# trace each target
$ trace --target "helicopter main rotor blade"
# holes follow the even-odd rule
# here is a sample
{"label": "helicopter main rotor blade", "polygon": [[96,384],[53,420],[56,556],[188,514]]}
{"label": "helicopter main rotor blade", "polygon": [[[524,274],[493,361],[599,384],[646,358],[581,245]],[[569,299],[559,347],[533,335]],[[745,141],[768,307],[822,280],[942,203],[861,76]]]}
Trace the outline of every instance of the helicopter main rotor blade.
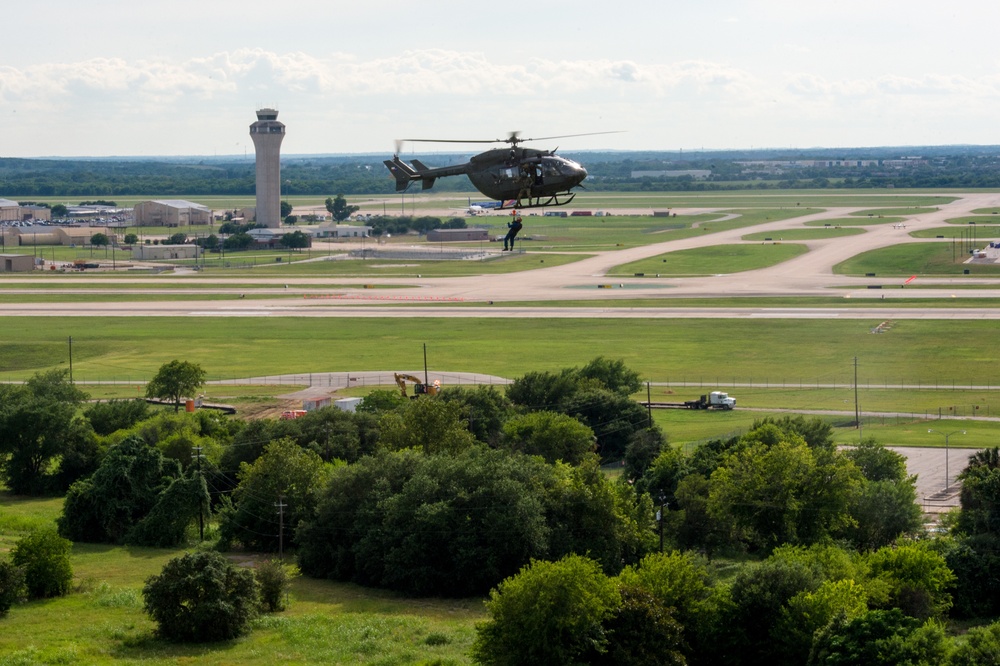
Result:
{"label": "helicopter main rotor blade", "polygon": [[561,135],[542,137],[523,139],[516,139],[517,142],[527,142],[548,140],[566,138],[588,136],[613,134],[618,133],[623,133],[626,131],[604,131],[600,132],[583,133],[566,135]]}

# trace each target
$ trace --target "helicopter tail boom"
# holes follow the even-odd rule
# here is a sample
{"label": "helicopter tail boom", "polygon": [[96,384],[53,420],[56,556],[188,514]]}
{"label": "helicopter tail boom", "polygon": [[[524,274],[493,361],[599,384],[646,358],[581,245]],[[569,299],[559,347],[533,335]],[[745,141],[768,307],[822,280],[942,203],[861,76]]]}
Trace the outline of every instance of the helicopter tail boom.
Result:
{"label": "helicopter tail boom", "polygon": [[385,160],[384,163],[395,179],[396,183],[396,191],[399,192],[406,190],[411,182],[419,178],[416,172],[408,165],[396,156],[391,160]]}

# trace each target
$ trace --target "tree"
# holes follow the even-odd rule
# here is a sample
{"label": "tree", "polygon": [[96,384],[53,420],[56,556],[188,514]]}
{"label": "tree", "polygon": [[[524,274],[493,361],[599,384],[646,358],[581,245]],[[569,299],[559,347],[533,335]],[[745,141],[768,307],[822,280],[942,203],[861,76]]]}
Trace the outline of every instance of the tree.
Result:
{"label": "tree", "polygon": [[348,205],[343,194],[338,194],[334,199],[327,198],[325,202],[326,208],[331,214],[336,222],[341,222],[349,218],[351,214],[359,210],[359,206]]}
{"label": "tree", "polygon": [[745,539],[752,547],[770,549],[785,543],[802,544],[813,543],[850,524],[849,503],[862,478],[856,466],[835,451],[810,447],[801,437],[782,430],[770,423],[748,432],[742,439],[745,446],[729,456],[711,476],[710,511],[720,520],[729,519],[745,533]]}
{"label": "tree", "polygon": [[310,245],[310,240],[308,236],[300,230],[299,230],[281,235],[281,243],[285,248],[292,249],[297,249],[308,248]]}
{"label": "tree", "polygon": [[100,232],[93,234],[90,238],[90,244],[93,246],[107,246],[109,243],[109,237],[105,234]]}
{"label": "tree", "polygon": [[866,557],[871,578],[880,580],[887,590],[888,598],[885,605],[901,609],[907,616],[923,619],[944,617],[952,604],[950,590],[955,578],[944,557],[923,544],[905,544],[897,546],[884,547]]}
{"label": "tree", "polygon": [[672,609],[671,616],[682,628],[684,641],[688,644],[685,652],[692,656],[704,647],[701,640],[713,622],[712,617],[717,610],[712,603],[712,589],[706,563],[700,558],[689,551],[683,553],[675,551],[667,553],[652,553],[646,556],[636,565],[626,567],[618,576],[619,585],[623,588],[640,589],[654,597],[663,607]]}
{"label": "tree", "polygon": [[257,611],[259,600],[259,588],[252,571],[238,567],[219,553],[211,552],[195,552],[168,561],[160,574],[148,578],[143,589],[144,609],[158,625],[160,634],[168,640],[197,642],[229,640],[246,634]]}
{"label": "tree", "polygon": [[368,393],[362,400],[357,407],[356,412],[376,414],[383,411],[391,411],[408,403],[407,398],[403,397],[398,390],[376,389]]}
{"label": "tree", "polygon": [[458,403],[462,409],[462,417],[467,421],[469,430],[478,441],[494,446],[499,444],[505,422],[514,412],[513,403],[495,386],[479,385],[474,388],[462,387],[449,387],[442,390],[437,397],[441,400]]}
{"label": "tree", "polygon": [[11,551],[11,560],[14,566],[23,568],[25,586],[29,597],[34,599],[55,597],[65,595],[69,590],[73,575],[69,557],[72,544],[69,540],[60,537],[54,528],[47,528],[31,532],[16,543]]}
{"label": "tree", "polygon": [[187,235],[182,232],[178,232],[169,236],[166,241],[166,244],[175,245],[179,245],[187,243]]}
{"label": "tree", "polygon": [[[227,550],[237,542],[247,550],[277,552],[280,544],[291,545],[296,524],[313,515],[319,499],[319,493],[328,476],[329,470],[315,452],[305,450],[289,439],[280,439],[267,445],[262,456],[252,464],[242,463],[238,472],[239,484],[232,494],[233,508],[223,512],[220,518],[220,545]],[[284,534],[279,535],[282,526],[274,507],[279,501],[285,505],[283,520]]]}
{"label": "tree", "polygon": [[868,437],[857,446],[846,449],[844,454],[858,466],[866,479],[876,482],[883,481],[903,481],[909,478],[906,469],[906,457],[877,442],[874,438]]}
{"label": "tree", "polygon": [[573,465],[578,464],[595,449],[595,438],[592,430],[575,419],[566,415],[553,412],[541,411],[510,418],[503,426],[503,443],[506,448],[527,454],[541,456],[549,463],[560,461]]}
{"label": "tree", "polygon": [[544,486],[555,483],[552,468],[539,460],[476,446],[456,454],[426,455],[414,449],[382,453],[334,469],[313,517],[302,523],[296,534],[299,566],[306,575],[396,589],[412,595],[466,596],[485,593],[504,578],[517,572],[530,558],[543,556],[548,549]]}
{"label": "tree", "polygon": [[477,663],[497,666],[529,664],[575,664],[586,654],[605,652],[608,640],[604,624],[621,605],[621,597],[613,581],[605,577],[597,563],[579,555],[571,555],[555,562],[533,560],[516,575],[505,580],[491,592],[487,603],[488,620],[477,625],[471,655]]}
{"label": "tree", "polygon": [[148,403],[140,399],[110,399],[112,400],[94,403],[84,411],[84,415],[88,420],[96,433],[100,435],[108,435],[116,431],[129,428],[149,417],[150,411]]}
{"label": "tree", "polygon": [[59,203],[57,204],[53,204],[51,208],[51,214],[53,218],[62,218],[68,216],[68,207],[64,204]]}
{"label": "tree", "polygon": [[659,427],[651,427],[634,432],[626,448],[624,460],[625,468],[625,479],[631,481],[640,481],[645,474],[664,448],[668,447],[667,438]]}
{"label": "tree", "polygon": [[842,615],[837,617],[816,635],[807,664],[811,666],[873,666],[936,665],[946,663],[947,647],[943,626],[933,621],[923,624],[918,620],[906,616],[897,609],[886,610],[872,610],[852,618]]}
{"label": "tree", "polygon": [[137,234],[133,233],[126,233],[123,237],[123,242],[128,245],[133,245],[137,243],[139,239]]}
{"label": "tree", "polygon": [[603,624],[608,640],[606,652],[588,655],[587,663],[599,666],[618,666],[624,664],[632,666],[686,666],[687,662],[683,653],[682,626],[674,619],[672,609],[644,589],[621,586],[620,590],[621,604]]}
{"label": "tree", "polygon": [[127,542],[129,533],[151,512],[160,500],[161,494],[181,473],[179,464],[165,459],[157,449],[136,436],[130,436],[109,450],[93,475],[71,485],[64,504],[63,513],[57,520],[60,535],[75,540],[102,543],[122,543]]}
{"label": "tree", "polygon": [[579,376],[584,379],[598,381],[604,388],[613,392],[628,396],[638,391],[642,386],[639,374],[626,366],[621,359],[614,361],[598,356],[579,370]]}
{"label": "tree", "polygon": [[286,218],[292,214],[293,206],[288,202],[283,199],[280,203],[280,216],[282,219]]}
{"label": "tree", "polygon": [[476,442],[462,418],[461,405],[431,398],[425,396],[405,403],[398,410],[383,413],[379,422],[380,442],[389,449],[420,448],[426,453],[457,452],[467,449]]}
{"label": "tree", "polygon": [[848,510],[854,522],[843,527],[840,533],[860,550],[870,551],[889,545],[903,535],[917,533],[922,527],[922,511],[916,500],[915,477],[898,481],[886,480],[876,481],[864,480],[850,500]]}
{"label": "tree", "polygon": [[238,233],[235,233],[225,239],[223,243],[223,248],[226,250],[237,251],[244,251],[254,246],[255,242],[253,237],[243,231]]}
{"label": "tree", "polygon": [[[67,485],[77,477],[70,478],[71,465],[75,474],[88,474],[96,465],[96,445],[89,423],[76,415],[79,406],[88,396],[69,382],[67,371],[56,370],[35,375],[22,386],[0,386],[0,477],[13,492],[19,494],[39,494],[52,490],[60,490],[63,482]],[[53,467],[55,460],[60,462],[59,469],[68,473],[61,476]]]}
{"label": "tree", "polygon": [[177,412],[181,403],[181,399],[186,396],[193,396],[205,382],[206,373],[199,365],[184,361],[174,360],[161,366],[155,376],[148,382],[145,394],[147,398],[156,398],[169,400],[173,403]]}
{"label": "tree", "polygon": [[949,666],[985,666],[1000,663],[1000,622],[995,622],[985,626],[970,628],[952,655]]}

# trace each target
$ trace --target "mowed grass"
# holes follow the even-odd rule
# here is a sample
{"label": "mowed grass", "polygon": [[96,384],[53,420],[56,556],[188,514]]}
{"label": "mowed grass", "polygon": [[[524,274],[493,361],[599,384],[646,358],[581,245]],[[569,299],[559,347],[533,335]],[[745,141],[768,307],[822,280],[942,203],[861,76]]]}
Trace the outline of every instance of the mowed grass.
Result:
{"label": "mowed grass", "polygon": [[0,380],[22,380],[41,370],[68,369],[68,337],[73,336],[73,369],[75,380],[126,380],[151,377],[162,364],[176,358],[200,364],[212,380],[295,373],[400,369],[420,366],[425,342],[430,370],[485,373],[513,378],[530,371],[558,370],[581,365],[598,356],[620,359],[650,381],[690,381],[722,374],[722,381],[766,383],[850,383],[852,357],[859,357],[859,381],[879,385],[885,380],[925,385],[984,384],[984,364],[994,357],[1000,321],[903,320],[881,335],[870,333],[882,321],[874,316],[869,320],[581,319],[380,318],[130,317],[126,318],[22,317],[8,319],[0,343]]}
{"label": "mowed grass", "polygon": [[825,227],[819,228],[813,228],[783,229],[779,231],[751,233],[742,237],[744,241],[796,241],[819,240],[849,236],[865,233],[864,229],[851,228]]}
{"label": "mowed grass", "polygon": [[906,219],[902,217],[887,217],[876,216],[872,217],[865,217],[833,218],[825,220],[815,220],[804,223],[805,226],[814,227],[818,226],[835,228],[846,227],[854,227],[901,223]]}
{"label": "mowed grass", "polygon": [[908,275],[948,275],[963,274],[967,270],[971,275],[992,276],[1000,275],[1000,264],[964,264],[967,255],[961,247],[956,248],[952,243],[939,242],[935,243],[907,243],[863,252],[833,267],[836,274],[859,275],[871,272],[880,276],[891,275],[899,276]]}
{"label": "mowed grass", "polygon": [[[70,556],[74,574],[73,591],[65,597],[16,605],[0,623],[0,665],[80,663],[206,664],[349,663],[363,664],[468,663],[467,654],[473,638],[475,623],[485,617],[482,599],[405,599],[390,592],[302,577],[293,579],[287,611],[258,618],[250,635],[238,640],[207,644],[174,644],[158,639],[155,625],[144,612],[141,589],[147,577],[158,574],[167,561],[186,552],[182,549],[154,549],[75,543]],[[0,491],[0,549],[5,550],[31,529],[52,525],[61,512],[62,500],[15,497]],[[233,557],[238,564],[250,565],[257,557],[250,555]]]}
{"label": "mowed grass", "polygon": [[943,227],[913,231],[909,234],[916,238],[931,238],[942,237],[951,240],[956,239],[960,241],[979,242],[980,246],[987,243],[992,239],[1000,238],[1000,225],[977,225],[971,228],[955,227]]}
{"label": "mowed grass", "polygon": [[901,216],[905,217],[934,212],[940,209],[936,207],[928,207],[912,206],[914,207],[876,208],[868,210],[857,211],[849,214],[853,216],[881,217],[890,216]]}
{"label": "mowed grass", "polygon": [[675,251],[615,267],[609,271],[608,275],[633,275],[637,273],[649,274],[694,276],[735,273],[772,266],[806,253],[809,249],[804,245],[784,243],[735,244],[721,245]]}

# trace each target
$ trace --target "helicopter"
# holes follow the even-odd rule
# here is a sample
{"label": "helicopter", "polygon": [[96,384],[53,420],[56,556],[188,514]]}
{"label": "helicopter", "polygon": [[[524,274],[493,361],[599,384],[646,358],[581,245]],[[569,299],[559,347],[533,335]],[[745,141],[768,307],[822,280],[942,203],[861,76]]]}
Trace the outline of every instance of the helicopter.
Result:
{"label": "helicopter", "polygon": [[[578,187],[587,176],[587,170],[575,161],[555,155],[556,149],[544,150],[522,147],[521,143],[571,137],[613,133],[603,132],[522,139],[519,132],[510,132],[506,139],[482,140],[453,140],[407,139],[398,140],[393,158],[384,162],[396,181],[396,192],[406,191],[412,182],[420,181],[424,190],[430,189],[437,178],[465,174],[480,193],[500,202],[499,209],[533,208],[568,204],[576,196],[571,188]],[[510,148],[495,148],[473,156],[467,163],[447,167],[431,168],[414,158],[411,166],[398,157],[402,145],[405,141],[444,143],[507,143]]]}

